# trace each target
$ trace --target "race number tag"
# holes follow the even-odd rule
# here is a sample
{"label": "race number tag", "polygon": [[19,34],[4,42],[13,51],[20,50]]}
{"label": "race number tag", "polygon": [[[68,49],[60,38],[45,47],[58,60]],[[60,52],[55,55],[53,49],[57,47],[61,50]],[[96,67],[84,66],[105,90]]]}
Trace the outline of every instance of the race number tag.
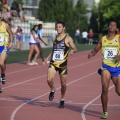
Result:
{"label": "race number tag", "polygon": [[117,55],[117,48],[105,48],[104,54],[104,58],[107,59],[114,59],[115,55]]}
{"label": "race number tag", "polygon": [[1,34],[0,32],[0,43],[3,43],[4,41],[4,34]]}
{"label": "race number tag", "polygon": [[53,56],[52,60],[53,58],[53,61],[63,61],[64,57],[64,51],[54,51]]}

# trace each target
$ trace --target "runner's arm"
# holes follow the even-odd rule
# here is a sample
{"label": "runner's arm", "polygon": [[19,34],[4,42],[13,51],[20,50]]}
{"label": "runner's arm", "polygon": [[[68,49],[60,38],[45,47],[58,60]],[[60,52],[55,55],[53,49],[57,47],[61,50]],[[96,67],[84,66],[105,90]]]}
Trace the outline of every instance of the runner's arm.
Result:
{"label": "runner's arm", "polygon": [[[120,61],[120,49],[119,47],[118,55],[115,56],[115,60]],[[118,39],[119,43],[120,45],[120,35]]]}
{"label": "runner's arm", "polygon": [[101,48],[102,44],[102,38],[100,38],[96,47],[88,54],[88,58],[90,59],[92,57],[96,55]]}
{"label": "runner's arm", "polygon": [[39,39],[46,45],[44,46],[47,46],[47,42],[46,44],[40,36],[40,34],[38,34]]}
{"label": "runner's arm", "polygon": [[[50,60],[52,56],[53,49],[52,47],[52,52],[50,52],[50,53],[46,59],[45,60],[46,63]],[[55,41],[55,37],[51,40],[54,42]]]}
{"label": "runner's arm", "polygon": [[77,49],[74,43],[72,38],[69,36],[68,38],[69,44],[71,48],[71,49],[69,53],[69,55],[70,55],[77,52]]}
{"label": "runner's arm", "polygon": [[13,39],[13,35],[12,30],[11,30],[9,25],[7,23],[6,25],[6,29],[9,35],[9,44],[7,48],[9,49],[12,48]]}

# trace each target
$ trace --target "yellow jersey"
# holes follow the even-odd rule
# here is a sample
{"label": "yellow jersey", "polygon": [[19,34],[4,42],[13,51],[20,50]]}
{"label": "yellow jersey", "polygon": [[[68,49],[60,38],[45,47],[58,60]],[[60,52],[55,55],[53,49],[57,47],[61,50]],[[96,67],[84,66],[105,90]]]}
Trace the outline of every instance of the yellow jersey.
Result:
{"label": "yellow jersey", "polygon": [[5,35],[5,39],[4,44],[6,46],[8,46],[9,42],[9,35],[7,31],[6,31]]}
{"label": "yellow jersey", "polygon": [[108,40],[106,36],[103,36],[102,39],[102,60],[103,64],[105,64],[112,67],[116,67],[120,66],[120,62],[115,60],[115,58],[114,60],[115,55],[120,55],[120,44],[118,39],[119,37],[119,35],[116,35],[112,40]]}
{"label": "yellow jersey", "polygon": [[1,20],[0,31],[0,46],[3,46],[5,41],[6,28],[6,23],[2,21]]}

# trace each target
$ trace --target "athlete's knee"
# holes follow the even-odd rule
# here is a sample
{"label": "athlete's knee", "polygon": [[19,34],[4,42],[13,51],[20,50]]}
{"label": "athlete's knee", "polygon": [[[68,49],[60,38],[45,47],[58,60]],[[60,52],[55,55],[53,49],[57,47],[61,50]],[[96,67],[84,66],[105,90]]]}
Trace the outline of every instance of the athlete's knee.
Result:
{"label": "athlete's knee", "polygon": [[61,88],[65,89],[67,86],[66,87],[66,82],[61,82]]}
{"label": "athlete's knee", "polygon": [[5,63],[4,62],[0,62],[0,66],[4,66]]}
{"label": "athlete's knee", "polygon": [[40,54],[40,51],[37,51],[37,54]]}
{"label": "athlete's knee", "polygon": [[48,77],[47,82],[49,83],[53,82],[53,79],[50,77]]}

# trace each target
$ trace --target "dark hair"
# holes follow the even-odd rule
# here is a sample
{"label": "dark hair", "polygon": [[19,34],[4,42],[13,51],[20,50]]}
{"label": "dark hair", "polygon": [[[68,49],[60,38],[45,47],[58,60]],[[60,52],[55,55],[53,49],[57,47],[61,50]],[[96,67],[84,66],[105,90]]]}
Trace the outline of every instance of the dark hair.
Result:
{"label": "dark hair", "polygon": [[108,26],[109,26],[111,22],[115,22],[117,27],[117,22],[116,21],[111,19],[111,20],[108,21]]}
{"label": "dark hair", "polygon": [[55,24],[57,25],[58,24],[62,24],[63,27],[65,27],[65,22],[61,21],[59,21]]}
{"label": "dark hair", "polygon": [[38,29],[42,29],[42,24],[38,24]]}
{"label": "dark hair", "polygon": [[35,31],[35,27],[39,25],[34,25],[34,26],[31,31],[31,32],[33,31],[38,32],[36,31]]}
{"label": "dark hair", "polygon": [[6,23],[7,23],[9,22],[5,19],[3,18],[0,20]]}

